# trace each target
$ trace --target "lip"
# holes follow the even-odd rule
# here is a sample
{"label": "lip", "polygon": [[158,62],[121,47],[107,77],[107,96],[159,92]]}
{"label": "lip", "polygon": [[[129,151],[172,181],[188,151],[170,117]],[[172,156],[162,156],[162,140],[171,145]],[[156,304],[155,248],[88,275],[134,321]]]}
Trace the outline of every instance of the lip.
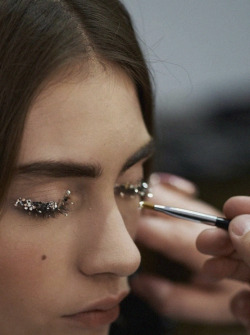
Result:
{"label": "lip", "polygon": [[117,319],[120,313],[120,307],[119,305],[123,299],[130,293],[126,291],[121,293],[117,295],[108,296],[98,301],[94,302],[90,304],[85,308],[83,310],[73,314],[68,315],[64,315],[63,318],[71,322],[77,323],[86,328],[94,328],[111,324],[113,322]]}

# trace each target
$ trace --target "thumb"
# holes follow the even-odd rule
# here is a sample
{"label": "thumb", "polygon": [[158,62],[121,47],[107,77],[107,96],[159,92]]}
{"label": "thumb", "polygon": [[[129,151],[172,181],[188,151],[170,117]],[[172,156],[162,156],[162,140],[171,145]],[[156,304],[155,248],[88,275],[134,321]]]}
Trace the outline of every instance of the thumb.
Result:
{"label": "thumb", "polygon": [[240,258],[244,263],[250,267],[250,215],[242,215],[238,216],[232,220],[229,226],[229,233],[233,244]]}

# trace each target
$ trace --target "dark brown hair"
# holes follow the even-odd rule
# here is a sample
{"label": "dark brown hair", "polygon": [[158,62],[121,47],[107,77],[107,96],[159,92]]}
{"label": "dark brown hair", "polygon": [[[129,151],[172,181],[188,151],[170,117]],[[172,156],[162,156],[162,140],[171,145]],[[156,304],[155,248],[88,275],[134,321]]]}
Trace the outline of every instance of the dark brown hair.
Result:
{"label": "dark brown hair", "polygon": [[12,178],[16,164],[26,116],[33,100],[44,82],[56,72],[68,65],[79,63],[87,63],[90,58],[94,56],[98,59],[114,63],[121,67],[130,77],[135,84],[145,122],[150,132],[152,123],[152,95],[149,75],[147,67],[133,29],[129,15],[123,5],[117,0],[5,0],[0,2],[0,138],[0,205],[3,200]]}

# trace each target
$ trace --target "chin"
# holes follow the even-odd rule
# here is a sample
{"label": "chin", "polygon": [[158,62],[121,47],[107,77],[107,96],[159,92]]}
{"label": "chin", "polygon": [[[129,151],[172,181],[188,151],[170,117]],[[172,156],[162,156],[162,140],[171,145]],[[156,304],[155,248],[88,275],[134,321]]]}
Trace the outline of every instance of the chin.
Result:
{"label": "chin", "polygon": [[[110,331],[110,326],[107,326],[103,327],[94,329],[86,330],[83,331],[78,334],[77,332],[76,335],[109,335]],[[74,335],[70,333],[69,335]]]}

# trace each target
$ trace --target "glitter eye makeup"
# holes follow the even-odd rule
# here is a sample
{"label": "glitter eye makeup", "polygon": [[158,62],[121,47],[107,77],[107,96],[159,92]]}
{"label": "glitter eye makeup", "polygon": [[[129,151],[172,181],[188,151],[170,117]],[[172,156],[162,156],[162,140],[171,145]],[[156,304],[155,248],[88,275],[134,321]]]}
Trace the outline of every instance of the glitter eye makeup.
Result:
{"label": "glitter eye makeup", "polygon": [[35,202],[30,199],[21,198],[17,199],[14,205],[16,207],[24,211],[29,215],[33,215],[37,217],[41,217],[45,218],[54,217],[58,214],[62,214],[66,216],[68,216],[68,210],[69,202],[71,191],[67,190],[65,193],[63,198],[57,202],[53,201],[45,202]]}
{"label": "glitter eye makeup", "polygon": [[[69,209],[69,205],[74,203],[70,201],[71,190],[67,190],[64,195],[62,199],[57,202],[53,201],[45,202],[37,201],[33,201],[30,199],[23,198],[19,198],[15,201],[14,205],[17,209],[23,211],[26,215],[44,218],[55,218],[59,214],[63,214],[64,216],[68,216]],[[138,202],[138,207],[140,201],[143,200],[147,197],[152,198],[153,196],[150,192],[149,185],[144,181],[134,184],[130,183],[122,184],[115,184],[114,191],[115,195],[123,199],[135,199],[136,203]]]}
{"label": "glitter eye makeup", "polygon": [[152,198],[153,196],[151,192],[150,193],[149,185],[144,181],[140,181],[140,182],[134,185],[129,183],[120,185],[117,184],[115,187],[115,194],[123,198],[127,196],[131,198],[135,198],[137,195],[141,201],[143,199],[146,197]]}

